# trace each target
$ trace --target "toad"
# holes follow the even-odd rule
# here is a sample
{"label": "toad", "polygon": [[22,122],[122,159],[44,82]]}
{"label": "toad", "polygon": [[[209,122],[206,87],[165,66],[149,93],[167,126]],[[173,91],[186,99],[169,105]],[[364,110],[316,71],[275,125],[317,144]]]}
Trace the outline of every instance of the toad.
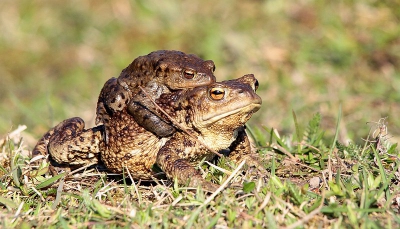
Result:
{"label": "toad", "polygon": [[[225,81],[204,86],[161,94],[156,101],[157,105],[184,128],[187,132],[178,129],[172,136],[160,138],[140,126],[128,112],[126,107],[120,111],[115,111],[113,118],[109,120],[110,129],[108,143],[103,142],[104,129],[100,126],[90,129],[84,129],[84,122],[79,118],[73,118],[64,121],[51,130],[48,145],[48,151],[53,159],[59,164],[82,165],[97,162],[100,158],[109,171],[119,173],[128,170],[134,179],[150,179],[158,174],[153,169],[157,164],[169,179],[177,179],[178,183],[193,186],[201,185],[205,190],[214,191],[217,186],[203,178],[195,166],[201,159],[211,160],[216,155],[208,149],[218,151],[229,148],[229,158],[237,162],[246,160],[247,164],[259,166],[250,148],[250,143],[245,131],[244,125],[261,106],[261,98],[255,93],[258,83],[254,76],[250,74],[234,80]],[[145,89],[157,90],[157,87],[146,87]],[[169,119],[165,115],[162,119]]]}
{"label": "toad", "polygon": [[174,127],[165,123],[159,116],[159,114],[152,103],[144,101],[137,95],[140,91],[139,86],[146,87],[150,85],[159,89],[151,95],[153,100],[159,97],[161,93],[168,93],[172,90],[188,88],[193,88],[199,86],[208,85],[215,82],[215,77],[213,74],[215,67],[213,61],[209,60],[205,61],[194,55],[172,50],[158,50],[147,55],[136,58],[128,67],[123,70],[118,78],[111,78],[105,83],[98,99],[97,108],[96,125],[103,123],[106,128],[106,141],[108,141],[108,122],[115,112],[123,110],[128,105],[128,112],[134,117],[136,122],[147,130],[152,132],[156,135],[162,137],[170,135],[175,131]]}

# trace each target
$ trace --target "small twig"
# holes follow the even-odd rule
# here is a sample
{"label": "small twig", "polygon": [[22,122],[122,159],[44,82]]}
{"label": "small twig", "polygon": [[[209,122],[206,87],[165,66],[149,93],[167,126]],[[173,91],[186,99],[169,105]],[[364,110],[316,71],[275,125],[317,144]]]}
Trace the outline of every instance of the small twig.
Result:
{"label": "small twig", "polygon": [[123,167],[126,169],[124,169],[128,174],[128,175],[131,180],[135,190],[136,194],[138,198],[139,205],[141,205],[142,200],[136,184],[135,183],[133,178],[131,174],[129,169],[125,166]]}
{"label": "small twig", "polygon": [[321,151],[317,148],[309,144],[302,142],[298,143],[295,143],[295,145],[301,145],[306,146],[315,150],[319,152]]}
{"label": "small twig", "polygon": [[303,217],[302,218],[302,219],[286,227],[284,227],[282,228],[289,229],[293,229],[301,225],[302,225],[313,218],[316,214],[320,213],[320,212],[322,208],[324,203],[325,193],[323,192],[321,196],[321,202],[320,206],[311,212],[307,215]]}
{"label": "small twig", "polygon": [[21,212],[22,208],[24,205],[24,201],[22,201],[19,206],[14,216],[14,217],[11,222],[14,223],[15,220],[17,219]]}
{"label": "small twig", "polygon": [[34,192],[38,195],[43,202],[45,201],[45,200],[42,195],[36,188],[32,186],[33,187],[31,187]]}
{"label": "small twig", "polygon": [[290,158],[294,160],[299,160],[295,157],[288,151],[283,147],[277,144],[274,144],[270,146],[273,147],[271,148],[277,149],[285,154],[290,157]]}
{"label": "small twig", "polygon": [[25,130],[28,127],[25,125],[19,125],[18,128],[13,131],[6,136],[5,138],[1,139],[0,140],[0,145],[2,145],[7,139],[8,138],[10,139],[14,137],[18,134]]}
{"label": "small twig", "polygon": [[[161,195],[157,193],[157,191],[153,189],[153,193],[155,196],[159,196],[157,198],[157,203],[154,203],[154,206],[156,206],[160,205],[165,202],[165,200],[169,198],[171,199],[175,199],[173,202],[180,202],[178,201],[177,201],[174,196],[169,192],[168,188],[165,188],[161,194]],[[180,195],[177,198],[183,197]],[[176,206],[177,203],[175,203]]]}
{"label": "small twig", "polygon": [[139,86],[138,86],[146,96],[152,102],[156,108],[164,114],[173,124],[173,125],[177,127],[191,137],[196,141],[202,145],[208,150],[213,153],[219,156],[219,157],[223,157],[223,155],[214,150],[209,147],[199,139],[188,131],[186,128],[179,123],[167,113],[159,106],[158,105],[146,91],[143,87]]}
{"label": "small twig", "polygon": [[205,161],[205,163],[214,168],[217,170],[218,170],[228,175],[231,175],[231,172],[230,171],[217,166],[214,164],[207,161]]}
{"label": "small twig", "polygon": [[171,204],[171,206],[175,207],[179,202],[181,199],[182,201],[183,196],[181,195],[179,195]]}
{"label": "small twig", "polygon": [[246,161],[247,160],[243,160],[239,165],[232,173],[222,185],[211,195],[192,213],[190,217],[185,226],[187,228],[191,228],[194,217],[195,218],[199,215],[201,210],[213,200],[228,184],[237,174],[244,165]]}
{"label": "small twig", "polygon": [[[162,186],[166,187],[168,185],[166,184],[161,180],[158,180],[157,177],[153,176],[152,175],[152,179],[158,186]],[[175,198],[171,192],[166,188],[165,187],[164,192],[166,192],[171,199],[174,199]]]}
{"label": "small twig", "polygon": [[[272,147],[273,148],[278,150],[282,152],[288,156],[289,156],[289,160],[294,163],[303,167],[308,168],[314,171],[319,172],[321,171],[317,169],[304,164],[300,162],[299,163],[299,158],[294,157],[291,153],[281,146],[276,144],[273,144]],[[306,144],[301,143],[297,143],[297,144],[306,145]],[[306,146],[313,147],[309,145],[308,145]],[[319,151],[318,148],[317,150]]]}
{"label": "small twig", "polygon": [[262,203],[256,210],[254,215],[257,215],[261,210],[265,208],[269,201],[271,197],[271,192],[268,192],[264,199]]}
{"label": "small twig", "polygon": [[98,163],[93,163],[86,165],[78,169],[72,171],[67,174],[68,176],[69,174],[69,176],[74,174],[91,166],[96,164]]}
{"label": "small twig", "polygon": [[255,217],[244,212],[239,212],[239,216],[246,220],[250,220],[257,224],[261,224],[262,222],[262,220],[255,218]]}
{"label": "small twig", "polygon": [[328,164],[327,168],[328,172],[328,177],[329,181],[332,181],[333,180],[332,167],[332,161],[331,154],[329,154],[328,157]]}
{"label": "small twig", "polygon": [[59,185],[57,189],[56,196],[56,197],[51,208],[54,210],[55,210],[58,205],[59,204],[61,200],[62,190],[63,190],[64,182],[65,177],[63,177],[59,183]]}
{"label": "small twig", "polygon": [[328,173],[327,169],[326,169],[322,171],[321,170],[321,174],[323,179],[322,179],[324,183],[326,188],[328,189],[326,190],[330,190],[330,187],[327,182],[327,178],[326,178],[325,174]]}
{"label": "small twig", "polygon": [[240,170],[244,165],[246,161],[247,160],[243,160],[238,166],[227,179],[212,195],[208,197],[204,203],[200,206],[199,205],[199,209],[200,209],[208,204],[224,189],[233,178],[237,175]]}
{"label": "small twig", "polygon": [[297,161],[293,161],[294,163],[301,166],[312,170],[316,172],[320,172],[321,170],[314,168],[310,166],[309,166]]}

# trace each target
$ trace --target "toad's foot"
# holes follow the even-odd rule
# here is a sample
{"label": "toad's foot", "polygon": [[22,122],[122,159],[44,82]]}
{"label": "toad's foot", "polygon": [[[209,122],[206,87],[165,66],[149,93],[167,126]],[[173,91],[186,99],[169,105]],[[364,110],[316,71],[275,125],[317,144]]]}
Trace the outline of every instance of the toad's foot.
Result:
{"label": "toad's foot", "polygon": [[[186,159],[182,157],[183,153],[182,148],[176,147],[177,143],[182,139],[173,137],[164,145],[158,153],[157,156],[156,162],[160,168],[164,171],[168,178],[172,179],[172,180],[176,179],[178,183],[183,185],[188,184],[188,186],[193,187],[201,186],[203,190],[207,191],[212,192],[216,191],[219,186],[211,182],[204,179],[199,171]],[[180,144],[177,146],[181,146],[184,144]]]}
{"label": "toad's foot", "polygon": [[229,148],[231,152],[230,153],[228,157],[228,158],[236,163],[240,163],[241,161],[246,160],[246,164],[251,167],[255,167],[262,176],[268,176],[270,175],[268,171],[264,168],[262,161],[259,154],[252,152],[251,145],[248,137],[244,129],[238,131],[238,136],[236,140]]}

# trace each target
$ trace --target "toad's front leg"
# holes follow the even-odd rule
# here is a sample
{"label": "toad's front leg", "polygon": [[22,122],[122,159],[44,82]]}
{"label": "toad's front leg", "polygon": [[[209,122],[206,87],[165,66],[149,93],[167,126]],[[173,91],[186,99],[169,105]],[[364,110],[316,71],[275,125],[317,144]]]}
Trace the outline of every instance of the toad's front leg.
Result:
{"label": "toad's front leg", "polygon": [[53,160],[60,164],[75,165],[85,165],[94,163],[98,163],[101,145],[103,144],[102,138],[102,134],[104,131],[104,127],[100,126],[90,129],[84,130],[85,124],[81,118],[75,117],[63,121],[45,134],[35,147],[33,151],[33,155],[41,154],[45,156],[48,152]]}
{"label": "toad's front leg", "polygon": [[160,150],[157,155],[156,163],[165,173],[167,177],[173,180],[176,178],[179,184],[189,184],[189,186],[194,187],[201,186],[205,190],[212,192],[216,190],[219,186],[209,181],[207,181],[202,177],[200,172],[189,162],[190,155],[189,154],[191,147],[195,148],[196,143],[188,141],[188,136],[178,133],[176,133]]}
{"label": "toad's front leg", "polygon": [[[170,92],[166,86],[160,85],[159,83],[151,81],[153,82],[148,83],[146,87],[141,89],[137,94],[133,95],[131,99],[128,104],[128,113],[132,115],[132,116],[138,124],[148,131],[159,137],[167,137],[172,135],[176,132],[175,128],[169,120],[165,120],[162,118],[161,111],[152,103],[159,98],[161,94]],[[170,101],[171,103],[174,101]]]}
{"label": "toad's front leg", "polygon": [[269,174],[260,161],[260,159],[259,155],[253,152],[252,153],[251,144],[249,138],[244,128],[242,128],[238,131],[238,135],[236,139],[229,148],[230,152],[229,156],[228,157],[229,159],[238,163],[243,162],[241,161],[246,160],[246,165],[250,166],[254,166],[262,175],[267,175]]}

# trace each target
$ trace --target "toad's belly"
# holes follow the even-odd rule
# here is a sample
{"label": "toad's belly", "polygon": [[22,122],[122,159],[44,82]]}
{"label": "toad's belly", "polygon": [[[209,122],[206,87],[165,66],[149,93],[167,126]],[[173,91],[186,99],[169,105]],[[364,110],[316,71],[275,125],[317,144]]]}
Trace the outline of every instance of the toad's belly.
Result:
{"label": "toad's belly", "polygon": [[117,147],[110,147],[110,145],[106,146],[106,151],[102,155],[102,160],[107,168],[111,171],[117,173],[121,173],[124,171],[129,170],[131,176],[135,179],[148,179],[155,175],[152,169],[156,161],[157,154],[160,149],[165,143],[169,139],[165,138],[160,139],[149,133],[145,141],[141,141],[140,139],[134,139],[133,141],[129,142],[122,141],[118,143]]}

